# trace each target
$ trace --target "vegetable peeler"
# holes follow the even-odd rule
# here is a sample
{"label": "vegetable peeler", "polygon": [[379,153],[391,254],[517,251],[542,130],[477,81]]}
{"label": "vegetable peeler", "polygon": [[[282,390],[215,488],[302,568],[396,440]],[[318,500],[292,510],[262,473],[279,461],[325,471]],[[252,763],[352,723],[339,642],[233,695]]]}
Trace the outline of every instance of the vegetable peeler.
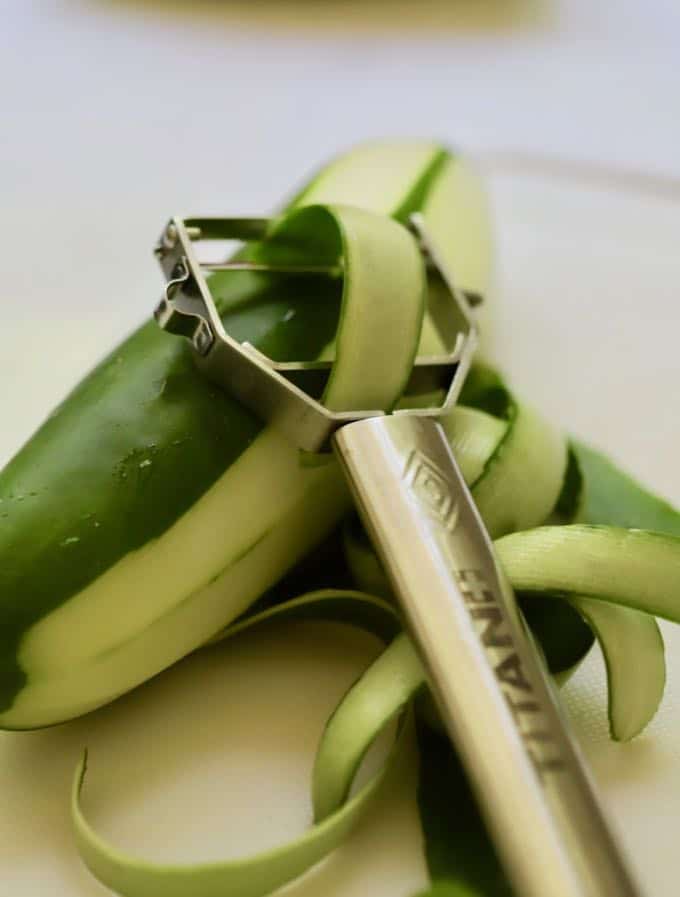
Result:
{"label": "vegetable peeler", "polygon": [[443,353],[415,358],[404,395],[427,397],[417,408],[398,406],[395,410],[330,408],[323,401],[335,361],[276,362],[226,333],[209,289],[205,274],[240,270],[271,275],[343,277],[345,258],[277,262],[253,259],[247,252],[232,261],[208,263],[197,258],[202,241],[238,240],[247,243],[269,239],[273,222],[262,218],[173,218],[165,227],[155,250],[168,283],[155,315],[161,328],[190,340],[198,369],[308,453],[335,452],[361,516],[397,597],[407,629],[420,656],[442,720],[464,764],[500,858],[517,897],[639,897],[640,893],[622,859],[542,662],[439,421],[456,404],[479,340],[473,308],[482,297],[462,293],[444,266],[420,216],[408,219],[408,235],[428,276],[427,311],[441,338]]}

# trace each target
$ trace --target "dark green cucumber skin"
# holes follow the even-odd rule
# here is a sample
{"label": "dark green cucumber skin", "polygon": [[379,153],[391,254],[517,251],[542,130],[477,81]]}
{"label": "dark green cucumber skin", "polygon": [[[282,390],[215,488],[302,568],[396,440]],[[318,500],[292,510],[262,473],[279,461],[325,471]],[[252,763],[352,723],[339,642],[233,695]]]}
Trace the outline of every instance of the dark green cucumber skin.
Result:
{"label": "dark green cucumber skin", "polygon": [[[0,712],[8,709],[27,678],[16,661],[20,639],[30,626],[82,589],[128,553],[158,537],[188,510],[254,440],[263,425],[250,412],[205,379],[195,369],[190,351],[184,340],[164,334],[152,320],[121,344],[72,392],[0,474]],[[279,278],[237,272],[215,276],[211,286],[229,332],[279,360],[313,357],[332,339],[337,322],[340,285],[317,278]]]}

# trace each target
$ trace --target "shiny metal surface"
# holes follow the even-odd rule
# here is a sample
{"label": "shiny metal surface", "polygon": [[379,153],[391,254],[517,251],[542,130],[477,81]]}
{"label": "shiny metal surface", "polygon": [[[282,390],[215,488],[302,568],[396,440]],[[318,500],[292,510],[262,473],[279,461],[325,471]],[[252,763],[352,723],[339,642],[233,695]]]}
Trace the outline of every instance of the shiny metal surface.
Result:
{"label": "shiny metal surface", "polygon": [[[202,262],[198,257],[196,244],[201,241],[220,240],[250,241],[263,238],[271,223],[263,218],[173,218],[167,223],[154,250],[167,280],[163,297],[155,311],[156,320],[164,330],[187,338],[194,348],[196,364],[208,378],[236,396],[246,406],[277,427],[302,449],[312,452],[328,449],[333,431],[351,421],[383,414],[376,409],[358,409],[349,413],[329,411],[318,401],[332,366],[331,362],[274,362],[248,344],[239,343],[225,331],[208,286],[204,272],[248,270],[273,274],[336,277],[342,275],[342,258],[336,268],[316,265],[287,267],[258,264],[240,260],[222,263]],[[414,238],[418,241],[432,286],[428,296],[428,312],[447,350],[441,355],[417,358],[407,389],[407,394],[443,393],[442,403],[434,407],[419,407],[415,414],[435,417],[455,405],[477,346],[477,331],[470,307],[483,301],[476,295],[462,295],[438,260],[421,216],[413,215],[409,222]],[[409,415],[415,411],[401,408],[396,415]]]}
{"label": "shiny metal surface", "polygon": [[333,438],[360,513],[386,569],[427,672],[443,720],[467,770],[494,841],[517,897],[634,897],[638,894],[608,829],[578,751],[566,730],[548,678],[516,608],[514,597],[495,560],[492,545],[440,426],[432,419],[392,416],[350,423]]}

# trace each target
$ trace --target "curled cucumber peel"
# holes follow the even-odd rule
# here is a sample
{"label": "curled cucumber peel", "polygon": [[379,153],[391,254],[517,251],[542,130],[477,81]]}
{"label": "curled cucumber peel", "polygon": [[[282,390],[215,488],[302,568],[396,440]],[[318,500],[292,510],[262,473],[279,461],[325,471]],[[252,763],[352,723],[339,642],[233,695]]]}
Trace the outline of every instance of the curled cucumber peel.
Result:
{"label": "curled cucumber peel", "polygon": [[[119,852],[99,837],[86,820],[80,805],[80,795],[87,769],[87,753],[83,757],[74,779],[71,804],[73,825],[78,849],[86,865],[99,880],[117,893],[131,897],[200,895],[204,897],[262,897],[300,875],[344,841],[377,792],[390,764],[399,752],[403,736],[401,727],[386,766],[351,799],[347,797],[355,769],[347,769],[342,744],[348,733],[344,727],[337,730],[341,744],[324,765],[323,774],[328,779],[320,783],[322,794],[334,795],[339,791],[343,794],[335,811],[318,820],[303,836],[279,848],[237,861],[179,865],[153,864]],[[358,625],[384,640],[392,638],[399,632],[399,623],[393,607],[383,601],[357,592],[328,590],[309,594],[257,614],[235,625],[224,637],[232,637],[246,630],[287,620],[321,620]],[[381,672],[366,688],[370,702],[377,687],[379,692],[399,669],[399,658],[390,663],[383,661]],[[366,731],[362,729],[361,741],[367,740]],[[403,707],[411,693],[407,687]]]}
{"label": "curled cucumber peel", "polygon": [[334,359],[328,381],[320,400],[329,409],[334,411],[369,410],[391,410],[404,393],[418,351],[425,309],[426,283],[424,264],[416,242],[406,229],[395,220],[358,208],[342,205],[313,205],[294,210],[277,221],[268,239],[253,250],[257,261],[292,265],[310,263],[333,265],[342,262],[342,293],[336,333],[333,342]]}

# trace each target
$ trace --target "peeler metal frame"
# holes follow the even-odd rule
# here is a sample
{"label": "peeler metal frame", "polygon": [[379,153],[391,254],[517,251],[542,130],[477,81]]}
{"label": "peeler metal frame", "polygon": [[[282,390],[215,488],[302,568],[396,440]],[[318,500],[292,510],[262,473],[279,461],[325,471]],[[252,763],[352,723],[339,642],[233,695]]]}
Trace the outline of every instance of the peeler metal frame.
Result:
{"label": "peeler metal frame", "polygon": [[446,354],[417,360],[409,390],[443,389],[444,401],[437,407],[400,410],[386,416],[382,411],[328,412],[318,401],[331,363],[277,363],[226,334],[205,279],[205,272],[246,270],[286,275],[342,276],[342,262],[336,266],[270,267],[244,259],[214,264],[200,263],[194,250],[197,239],[265,239],[270,225],[266,219],[173,218],[163,232],[155,250],[168,282],[155,316],[161,327],[191,340],[199,369],[301,447],[310,451],[332,448],[336,453],[361,516],[397,596],[407,628],[422,661],[442,719],[470,778],[490,833],[517,897],[636,897],[640,895],[610,831],[579,752],[570,733],[541,660],[494,553],[493,546],[437,418],[455,405],[477,344],[477,330],[469,296],[463,295],[439,260],[422,218],[415,216],[408,222],[434,279],[443,289],[434,290],[429,309],[445,340]]}
{"label": "peeler metal frame", "polygon": [[[243,271],[314,276],[342,276],[342,266],[273,266],[244,261],[209,263],[198,260],[195,243],[200,240],[231,240],[248,241],[265,236],[270,224],[269,219],[243,218],[173,218],[168,222],[154,251],[167,278],[165,293],[155,312],[156,320],[164,330],[187,337],[195,348],[197,365],[209,379],[231,392],[248,407],[283,431],[300,448],[312,452],[328,448],[332,434],[340,427],[353,421],[381,416],[385,412],[371,409],[348,412],[331,412],[318,401],[331,368],[331,362],[323,361],[282,363],[271,360],[250,344],[237,342],[224,329],[206,281],[205,273]],[[478,344],[477,328],[469,307],[482,301],[478,295],[459,292],[439,260],[420,215],[413,215],[409,220],[410,229],[418,241],[430,274],[445,287],[437,302],[430,293],[430,311],[444,340],[449,342],[446,354],[417,358],[407,391],[418,393],[444,387],[446,397],[437,407],[397,410],[396,415],[440,416],[455,405]],[[452,344],[450,334],[457,334]]]}

